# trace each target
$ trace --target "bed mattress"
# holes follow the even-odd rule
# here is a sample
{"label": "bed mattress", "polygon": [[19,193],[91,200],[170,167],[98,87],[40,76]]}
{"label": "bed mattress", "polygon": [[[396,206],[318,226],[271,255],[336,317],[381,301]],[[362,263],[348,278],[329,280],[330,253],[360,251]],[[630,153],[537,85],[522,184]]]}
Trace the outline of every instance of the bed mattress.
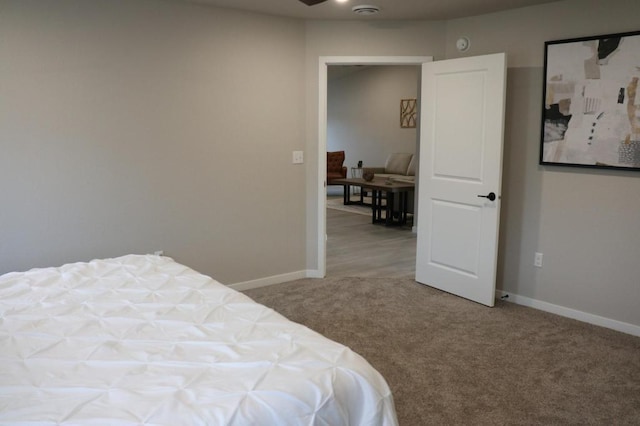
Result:
{"label": "bed mattress", "polygon": [[286,318],[242,294],[167,257],[130,255],[122,257],[0,275],[0,424],[122,425],[397,425],[391,393],[383,377],[363,358],[348,348]]}

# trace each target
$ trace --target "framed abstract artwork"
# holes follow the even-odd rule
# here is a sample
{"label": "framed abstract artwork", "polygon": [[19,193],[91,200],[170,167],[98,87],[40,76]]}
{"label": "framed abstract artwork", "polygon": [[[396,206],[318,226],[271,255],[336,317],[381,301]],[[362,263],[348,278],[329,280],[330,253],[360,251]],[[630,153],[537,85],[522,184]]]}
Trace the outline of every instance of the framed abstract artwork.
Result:
{"label": "framed abstract artwork", "polygon": [[540,164],[583,167],[640,170],[640,37],[640,31],[633,32],[545,42],[543,105],[541,129]]}

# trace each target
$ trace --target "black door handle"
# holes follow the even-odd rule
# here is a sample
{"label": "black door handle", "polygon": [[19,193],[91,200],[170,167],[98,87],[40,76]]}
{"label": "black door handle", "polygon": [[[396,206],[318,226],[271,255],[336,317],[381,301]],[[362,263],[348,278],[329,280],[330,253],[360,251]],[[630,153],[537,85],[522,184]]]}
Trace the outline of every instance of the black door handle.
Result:
{"label": "black door handle", "polygon": [[495,201],[496,197],[496,194],[493,192],[491,192],[487,195],[478,195],[478,197],[485,198],[489,199],[491,201]]}

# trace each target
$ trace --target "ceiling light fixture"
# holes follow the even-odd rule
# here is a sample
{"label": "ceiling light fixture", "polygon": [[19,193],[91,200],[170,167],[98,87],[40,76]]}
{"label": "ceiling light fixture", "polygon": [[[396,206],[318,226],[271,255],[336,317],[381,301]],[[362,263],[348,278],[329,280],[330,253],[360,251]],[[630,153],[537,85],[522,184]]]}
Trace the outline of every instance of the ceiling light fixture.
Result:
{"label": "ceiling light fixture", "polygon": [[378,13],[380,9],[376,6],[372,5],[357,5],[352,8],[352,11],[357,14],[362,15],[372,15]]}

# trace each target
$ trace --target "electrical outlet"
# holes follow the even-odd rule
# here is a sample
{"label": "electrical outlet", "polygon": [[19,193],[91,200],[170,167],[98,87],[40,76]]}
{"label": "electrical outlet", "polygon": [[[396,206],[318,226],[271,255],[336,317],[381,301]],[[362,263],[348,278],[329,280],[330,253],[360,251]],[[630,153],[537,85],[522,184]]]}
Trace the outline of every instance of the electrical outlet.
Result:
{"label": "electrical outlet", "polygon": [[163,250],[159,250],[157,251],[156,252],[155,250],[154,255],[158,256],[162,256],[164,255],[164,251]]}
{"label": "electrical outlet", "polygon": [[537,252],[535,253],[534,262],[534,266],[540,268],[542,268],[543,260],[543,253]]}

